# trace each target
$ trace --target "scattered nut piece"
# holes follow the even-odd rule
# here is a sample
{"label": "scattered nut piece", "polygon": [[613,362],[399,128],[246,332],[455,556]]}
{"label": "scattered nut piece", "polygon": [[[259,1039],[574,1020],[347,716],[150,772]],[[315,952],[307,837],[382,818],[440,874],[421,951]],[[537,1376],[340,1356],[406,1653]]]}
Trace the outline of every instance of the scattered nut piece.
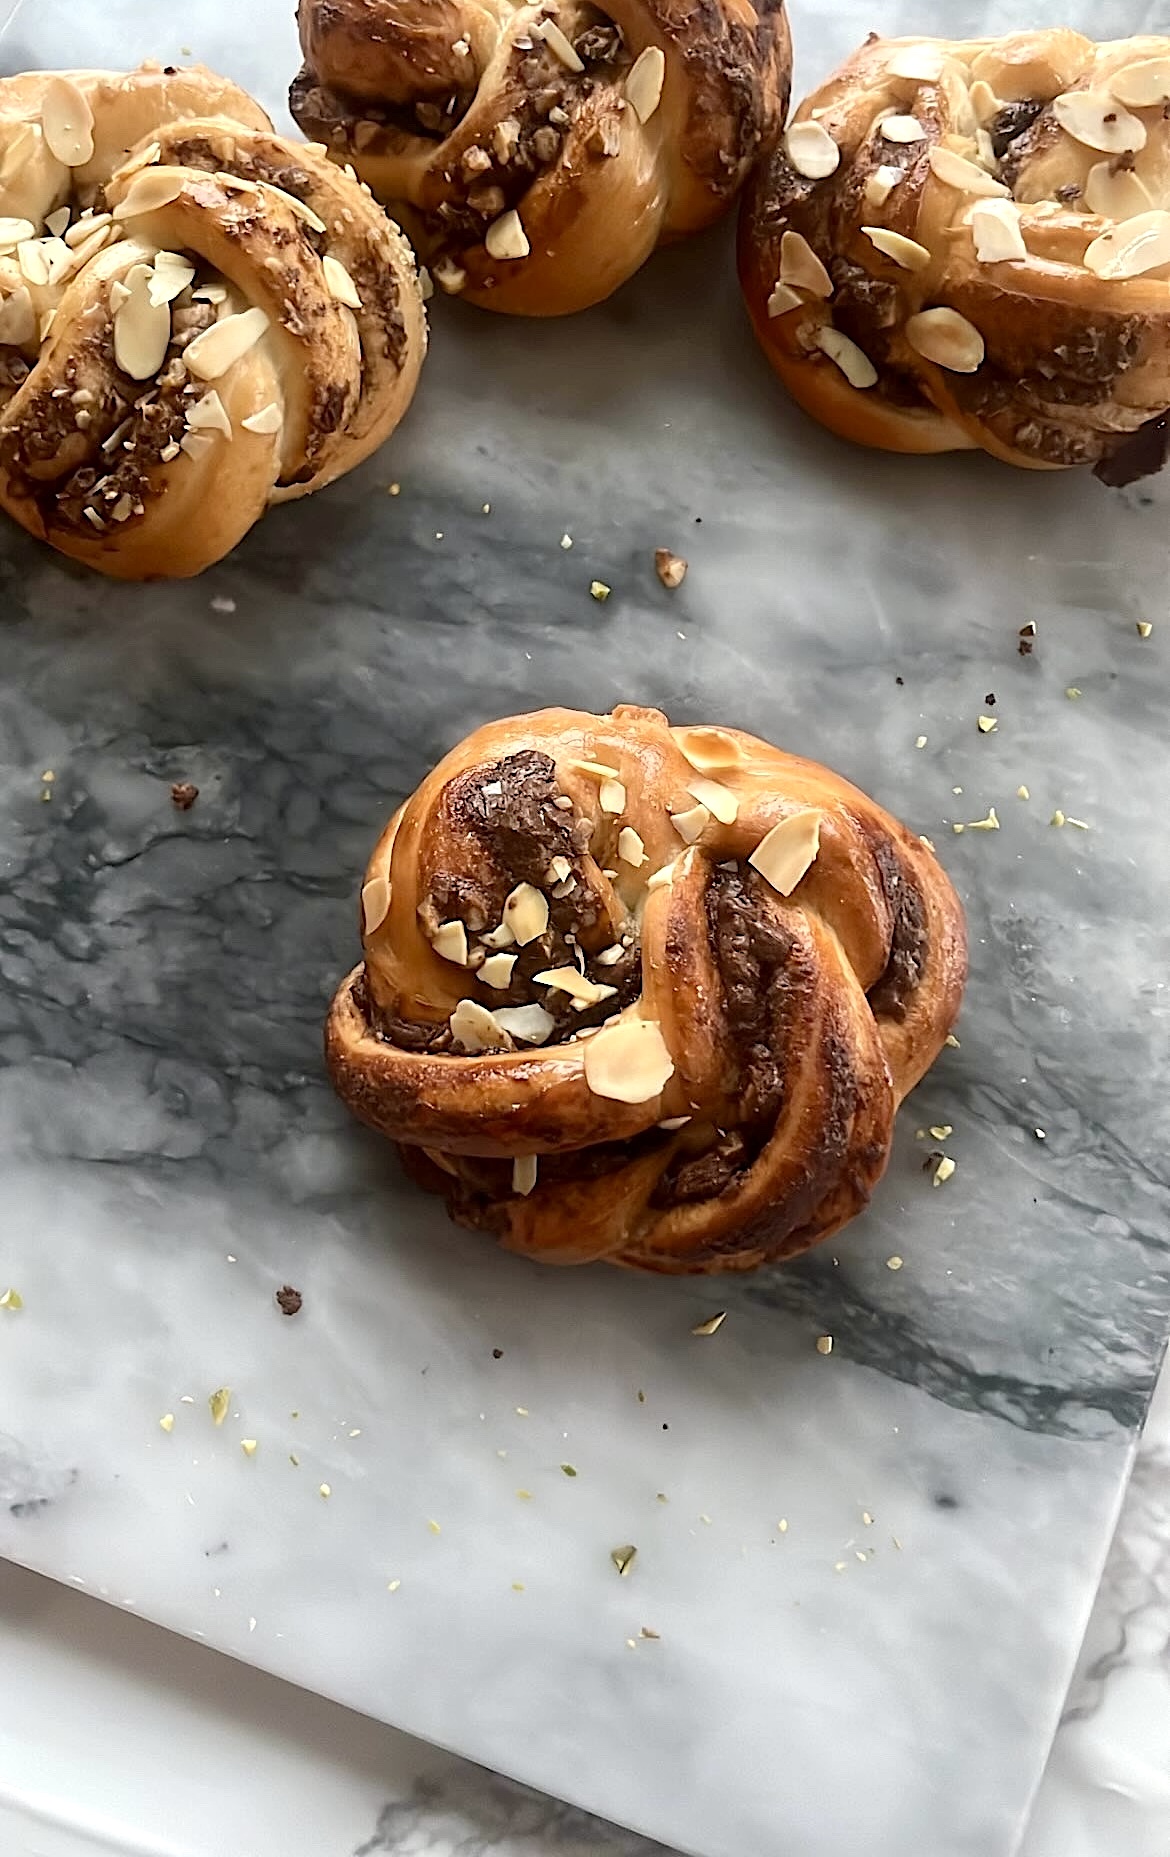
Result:
{"label": "scattered nut piece", "polygon": [[512,1175],[512,1188],[514,1193],[523,1197],[529,1196],[536,1186],[538,1170],[538,1158],[534,1155],[516,1157],[513,1162]]}
{"label": "scattered nut piece", "polygon": [[303,1305],[303,1298],[301,1293],[291,1285],[285,1284],[278,1289],[275,1294],[275,1301],[282,1314],[288,1317],[292,1317],[299,1313]]}
{"label": "scattered nut piece", "polygon": [[632,1544],[626,1544],[611,1550],[610,1557],[611,1561],[621,1576],[627,1576],[633,1568],[638,1551],[636,1546]]}
{"label": "scattered nut piece", "polygon": [[692,1327],[691,1331],[692,1335],[703,1337],[712,1335],[719,1330],[727,1318],[727,1311],[721,1311]]}
{"label": "scattered nut piece", "polygon": [[875,385],[878,379],[877,369],[858,344],[831,325],[821,325],[815,333],[816,346],[837,366],[853,388],[865,390]]}
{"label": "scattered nut piece", "polygon": [[788,229],[782,235],[780,264],[778,282],[808,292],[817,298],[828,299],[833,295],[833,284],[826,267],[803,235]]}
{"label": "scattered nut piece", "polygon": [[609,598],[612,591],[611,587],[602,581],[595,579],[590,583],[590,593],[593,599],[603,603]]}
{"label": "scattered nut piece", "polygon": [[673,590],[680,586],[686,575],[688,568],[688,561],[664,548],[660,548],[655,551],[655,566],[658,577],[665,588]]}
{"label": "scattered nut piece", "polygon": [[661,99],[665,75],[665,54],[659,46],[648,46],[641,52],[629,70],[625,83],[625,97],[643,125],[655,113]]}
{"label": "scattered nut piece", "polygon": [[192,808],[199,796],[199,790],[193,783],[187,781],[171,784],[171,799],[174,806],[181,811],[186,811]]}
{"label": "scattered nut piece", "polygon": [[920,121],[912,115],[894,114],[881,121],[878,125],[879,134],[886,140],[900,144],[908,144],[925,139],[926,132]]}
{"label": "scattered nut piece", "polygon": [[822,814],[816,809],[806,809],[788,816],[772,828],[759,843],[748,861],[780,895],[787,897],[795,889],[818,855]]}
{"label": "scattered nut piece", "polygon": [[370,936],[381,926],[389,911],[391,898],[391,888],[389,880],[383,876],[378,876],[365,883],[361,895],[364,934]]}
{"label": "scattered nut piece", "polygon": [[175,1423],[175,1414],[168,1412],[161,1416],[158,1422],[160,1427],[165,1433],[169,1434],[173,1431]]}
{"label": "scattered nut piece", "polygon": [[468,958],[468,945],[465,924],[460,920],[452,920],[439,925],[431,939],[432,947],[441,958],[459,966],[466,967]]}
{"label": "scattered nut piece", "polygon": [[887,257],[904,269],[914,272],[924,270],[931,262],[931,252],[918,242],[890,229],[872,225],[862,225],[861,230],[878,252]]}
{"label": "scattered nut piece", "polygon": [[548,902],[544,895],[531,884],[523,881],[510,893],[503,906],[503,925],[509,929],[515,941],[521,948],[543,935],[548,927],[549,913]]}
{"label": "scattered nut piece", "polygon": [[647,861],[644,843],[639,833],[633,827],[624,827],[618,837],[618,854],[620,859],[635,869],[639,869]]}
{"label": "scattered nut piece", "polygon": [[833,1337],[829,1335],[822,1335],[817,1337],[815,1345],[818,1352],[823,1355],[830,1355],[833,1349]]}
{"label": "scattered nut piece", "polygon": [[978,718],[977,726],[981,733],[986,734],[998,731],[998,722],[997,718],[982,713]]}
{"label": "scattered nut piece", "polygon": [[635,1104],[652,1101],[660,1094],[674,1072],[674,1064],[657,1021],[632,1017],[604,1027],[585,1044],[584,1069],[586,1083],[593,1093],[608,1099]]}
{"label": "scattered nut piece", "polygon": [[518,212],[510,208],[489,226],[485,235],[485,245],[490,256],[499,261],[521,259],[528,256],[531,248]]}
{"label": "scattered nut piece", "polygon": [[819,121],[801,121],[790,126],[785,135],[785,145],[789,160],[796,171],[806,178],[817,180],[827,178],[837,170],[840,162],[840,148]]}
{"label": "scattered nut piece", "polygon": [[937,178],[945,185],[975,196],[1011,198],[1010,189],[975,163],[936,143],[928,152],[929,165]]}
{"label": "scattered nut piece", "polygon": [[209,1407],[213,1422],[218,1427],[222,1425],[229,1409],[231,1398],[231,1388],[222,1387],[209,1396]]}
{"label": "scattered nut piece", "polygon": [[1075,90],[1058,95],[1052,102],[1052,113],[1065,132],[1082,145],[1113,155],[1137,152],[1145,147],[1147,140],[1146,125],[1106,92]]}
{"label": "scattered nut piece", "polygon": [[956,1169],[956,1163],[951,1157],[943,1155],[938,1162],[933,1175],[932,1182],[933,1187],[939,1187],[952,1177]]}
{"label": "scattered nut piece", "polygon": [[985,345],[982,335],[969,320],[951,308],[937,307],[920,312],[909,318],[905,326],[906,337],[911,347],[926,359],[950,371],[969,374],[977,371],[985,357]]}

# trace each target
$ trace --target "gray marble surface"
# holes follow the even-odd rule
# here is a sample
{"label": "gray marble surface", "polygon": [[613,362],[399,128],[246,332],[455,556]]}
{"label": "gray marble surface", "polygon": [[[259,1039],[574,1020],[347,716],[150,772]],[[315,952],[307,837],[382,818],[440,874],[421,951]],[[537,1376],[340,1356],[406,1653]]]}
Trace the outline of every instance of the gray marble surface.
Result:
{"label": "gray marble surface", "polygon": [[[442,303],[420,399],[387,454],[322,498],[270,517],[216,573],[187,586],[121,589],[80,576],[8,530],[0,542],[5,673],[0,699],[0,1152],[7,1189],[0,1266],[26,1307],[0,1313],[0,1552],[702,1857],[773,1851],[1005,1857],[1019,1835],[1061,1708],[1167,1329],[1164,1001],[1169,880],[1159,847],[1164,814],[1165,486],[1116,497],[1085,480],[1019,477],[976,458],[921,464],[845,451],[788,407],[751,346],[720,235],[661,258],[612,304],[569,325],[512,325]],[[487,717],[548,700],[603,707],[621,698],[659,702],[678,720],[731,721],[834,764],[936,841],[969,906],[974,970],[960,1040],[908,1106],[891,1171],[869,1216],[800,1266],[721,1289],[537,1270],[456,1232],[404,1186],[386,1149],[346,1121],[321,1076],[318,1027],[333,981],[353,959],[357,876],[386,813],[449,743]],[[6,66],[195,51],[276,102],[294,53],[285,0],[259,0],[241,40],[215,0],[171,7],[35,0],[0,47]],[[794,9],[805,67],[823,65],[862,34],[858,8]],[[935,1192],[914,1130],[943,1122],[959,1171]],[[658,587],[652,550],[667,545],[692,562],[678,594]],[[305,1291],[301,1317],[281,1319],[271,1295],[286,1280]],[[725,1305],[732,1317],[710,1342],[689,1335],[696,1318]],[[639,1564],[619,1581],[608,1550],[633,1540]],[[172,811],[172,779],[200,786],[191,814]],[[231,1386],[231,1417],[215,1430],[206,1398]],[[1030,659],[1015,648],[1025,619],[1040,627]],[[952,833],[996,808],[1000,830]]]}

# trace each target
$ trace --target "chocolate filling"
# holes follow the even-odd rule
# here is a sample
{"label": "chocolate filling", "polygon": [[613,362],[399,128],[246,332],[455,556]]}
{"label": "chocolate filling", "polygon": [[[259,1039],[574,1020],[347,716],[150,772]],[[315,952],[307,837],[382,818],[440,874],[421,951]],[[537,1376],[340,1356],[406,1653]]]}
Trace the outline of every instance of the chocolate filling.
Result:
{"label": "chocolate filling", "polygon": [[1162,471],[1170,459],[1170,411],[1152,418],[1119,442],[1108,455],[1094,466],[1094,475],[1107,486],[1121,488]]}
{"label": "chocolate filling", "polygon": [[914,993],[921,982],[925,966],[928,944],[925,907],[921,894],[885,838],[874,835],[870,843],[884,894],[893,914],[893,928],[887,965],[879,979],[866,995],[875,1015],[901,1022],[905,1017]]}
{"label": "chocolate filling", "polygon": [[1016,140],[1030,129],[1045,108],[1043,101],[1032,99],[1006,103],[992,120],[988,127],[996,160],[1002,159]]}

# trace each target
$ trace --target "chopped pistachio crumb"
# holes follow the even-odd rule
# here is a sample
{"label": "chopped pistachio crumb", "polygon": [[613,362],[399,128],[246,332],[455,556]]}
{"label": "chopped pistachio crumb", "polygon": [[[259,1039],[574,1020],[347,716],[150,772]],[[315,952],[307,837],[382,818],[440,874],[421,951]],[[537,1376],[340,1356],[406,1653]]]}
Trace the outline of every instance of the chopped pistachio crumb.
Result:
{"label": "chopped pistachio crumb", "polygon": [[1066,816],[1060,809],[1056,809],[1052,816],[1050,822],[1052,826],[1060,828],[1065,826],[1066,822]]}
{"label": "chopped pistachio crumb", "polygon": [[1016,790],[1016,797],[1022,800],[1027,800],[1031,797],[1028,787],[1022,783]]}
{"label": "chopped pistachio crumb", "polygon": [[573,547],[573,539],[567,532],[562,534],[560,542],[560,546],[563,550],[567,551]]}
{"label": "chopped pistachio crumb", "polygon": [[258,1448],[258,1441],[254,1439],[243,1439],[241,1442],[241,1449],[245,1455],[250,1458],[254,1456]]}
{"label": "chopped pistachio crumb", "polygon": [[707,1513],[700,1513],[698,1518],[701,1524],[708,1526],[712,1526],[712,1519]]}
{"label": "chopped pistachio crumb", "polygon": [[929,1131],[932,1138],[942,1141],[947,1139],[953,1132],[953,1126],[948,1124],[939,1124],[930,1126]]}
{"label": "chopped pistachio crumb", "polygon": [[1041,1128],[1037,1127],[1033,1129],[1034,1138],[1041,1141],[1046,1140],[1046,1131]]}
{"label": "chopped pistachio crumb", "polygon": [[441,1526],[435,1519],[428,1519],[428,1529],[436,1536],[441,1533]]}
{"label": "chopped pistachio crumb", "polygon": [[840,1573],[846,1570],[848,1565],[847,1561],[838,1561],[834,1566],[834,1571]]}
{"label": "chopped pistachio crumb", "polygon": [[294,1467],[299,1467],[300,1461],[298,1456],[294,1453],[289,1453],[289,1462]]}
{"label": "chopped pistachio crumb", "polygon": [[978,728],[981,733],[987,734],[998,731],[998,719],[982,713],[978,718]]}
{"label": "chopped pistachio crumb", "polygon": [[946,1046],[955,1049],[961,1048],[959,1039],[952,1033],[948,1033],[944,1041]]}
{"label": "chopped pistachio crumb", "polygon": [[222,1387],[209,1396],[209,1407],[214,1424],[218,1427],[222,1425],[227,1415],[231,1399],[231,1388]]}
{"label": "chopped pistachio crumb", "polygon": [[391,1593],[397,1592],[401,1588],[402,1582],[400,1578],[397,1578],[388,1582],[387,1591]]}
{"label": "chopped pistachio crumb", "polygon": [[1138,621],[1136,624],[1136,629],[1140,637],[1144,639],[1148,638],[1152,635],[1153,625],[1151,621]]}
{"label": "chopped pistachio crumb", "polygon": [[518,1416],[527,1417],[530,1415],[528,1409],[521,1406],[516,1406],[515,1411]]}
{"label": "chopped pistachio crumb", "polygon": [[717,1332],[727,1318],[727,1311],[721,1311],[692,1327],[691,1333],[696,1336],[710,1336]]}
{"label": "chopped pistachio crumb", "polygon": [[789,1524],[787,1518],[780,1518],[777,1523],[777,1528],[779,1533],[784,1534],[788,1532]]}
{"label": "chopped pistachio crumb", "polygon": [[967,823],[967,829],[978,830],[1000,830],[1000,824],[994,807],[990,807],[987,816],[983,819]]}
{"label": "chopped pistachio crumb", "polygon": [[511,1583],[511,1589],[515,1592],[521,1593],[525,1591],[525,1586],[523,1582],[515,1581]]}
{"label": "chopped pistachio crumb", "polygon": [[175,1423],[175,1414],[168,1412],[161,1416],[158,1422],[161,1429],[168,1434],[173,1431]]}
{"label": "chopped pistachio crumb", "polygon": [[352,1429],[348,1432],[348,1438],[353,1439],[359,1437],[361,1434],[360,1428]]}
{"label": "chopped pistachio crumb", "polygon": [[915,745],[916,749],[922,750],[927,744],[929,738],[925,735],[921,735],[916,738]]}
{"label": "chopped pistachio crumb", "polygon": [[656,1641],[660,1640],[661,1634],[655,1629],[643,1626],[639,1630],[639,1637],[645,1640]]}
{"label": "chopped pistachio crumb", "polygon": [[871,1513],[867,1510],[862,1510],[862,1521],[865,1526],[872,1526],[874,1519]]}
{"label": "chopped pistachio crumb", "polygon": [[903,1266],[904,1261],[901,1256],[895,1254],[886,1259],[886,1268],[891,1271],[899,1271]]}
{"label": "chopped pistachio crumb", "polygon": [[1087,831],[1091,829],[1088,823],[1080,819],[1068,815],[1066,822],[1069,826],[1083,831]]}
{"label": "chopped pistachio crumb", "polygon": [[400,483],[395,482],[388,485],[388,494],[393,497],[397,497],[400,493],[401,487]]}
{"label": "chopped pistachio crumb", "polygon": [[817,1351],[823,1355],[827,1355],[831,1354],[833,1347],[833,1337],[829,1335],[821,1335],[816,1338],[815,1344]]}
{"label": "chopped pistachio crumb", "polygon": [[954,834],[958,835],[963,833],[966,828],[965,824],[961,822],[954,822],[952,825],[952,830]]}
{"label": "chopped pistachio crumb", "polygon": [[1079,700],[1083,694],[1080,688],[1075,686],[1068,686],[1065,692],[1066,698],[1071,701]]}
{"label": "chopped pistachio crumb", "polygon": [[937,1187],[943,1184],[952,1177],[956,1169],[956,1163],[953,1158],[943,1155],[940,1159],[934,1173],[932,1184]]}
{"label": "chopped pistachio crumb", "polygon": [[627,1638],[625,1642],[628,1648],[636,1650],[637,1647],[636,1642],[633,1638]]}
{"label": "chopped pistachio crumb", "polygon": [[23,1297],[15,1288],[9,1287],[0,1296],[0,1307],[14,1311],[22,1310],[24,1306]]}
{"label": "chopped pistachio crumb", "polygon": [[620,1575],[624,1577],[631,1571],[637,1556],[637,1547],[632,1544],[625,1544],[611,1550],[610,1557],[612,1563]]}
{"label": "chopped pistachio crumb", "polygon": [[571,1463],[562,1463],[560,1467],[564,1475],[568,1478],[576,1478],[578,1474],[577,1469]]}
{"label": "chopped pistachio crumb", "polygon": [[608,600],[612,591],[611,587],[602,581],[594,579],[590,585],[590,592],[593,599],[602,603]]}
{"label": "chopped pistachio crumb", "polygon": [[328,1499],[331,1495],[331,1486],[326,1482],[322,1482],[319,1486],[319,1494],[324,1499]]}
{"label": "chopped pistachio crumb", "polygon": [[519,1499],[527,1501],[532,1499],[532,1494],[529,1490],[519,1487],[516,1491],[516,1495]]}

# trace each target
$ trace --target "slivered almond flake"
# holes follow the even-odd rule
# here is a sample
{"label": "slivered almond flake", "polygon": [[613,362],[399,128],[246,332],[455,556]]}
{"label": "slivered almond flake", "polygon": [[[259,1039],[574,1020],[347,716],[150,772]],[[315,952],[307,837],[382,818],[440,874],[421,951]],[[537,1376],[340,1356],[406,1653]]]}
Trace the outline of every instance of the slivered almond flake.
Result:
{"label": "slivered almond flake", "polygon": [[607,780],[615,780],[620,778],[620,769],[598,761],[581,760],[569,764],[577,771],[602,781]]}
{"label": "slivered almond flake", "polygon": [[283,415],[280,407],[275,402],[271,402],[263,408],[241,421],[242,428],[254,434],[265,435],[273,435],[281,431],[283,424]]}
{"label": "slivered almond flake", "polygon": [[468,945],[465,924],[459,920],[452,920],[439,925],[431,938],[432,946],[437,954],[443,959],[460,966],[466,966],[468,958]]}
{"label": "slivered almond flake", "polygon": [[1141,214],[1111,229],[1092,241],[1084,255],[1085,267],[1104,280],[1116,280],[1140,276],[1170,264],[1170,211],[1156,210]]}
{"label": "slivered almond flake", "polygon": [[188,427],[201,430],[217,431],[230,440],[232,436],[231,422],[218,392],[213,389],[195,404],[188,408],[186,417]]}
{"label": "slivered almond flake", "polygon": [[1146,146],[1147,133],[1144,123],[1106,91],[1075,90],[1062,93],[1053,100],[1052,111],[1057,121],[1067,134],[1082,145],[1115,155],[1139,151]]}
{"label": "slivered almond flake", "polygon": [[113,226],[106,215],[107,223],[99,225],[88,238],[69,247],[72,255],[71,272],[81,271],[104,246],[111,241],[114,231]]}
{"label": "slivered almond flake", "polygon": [[912,115],[894,114],[883,119],[878,126],[879,133],[883,139],[900,144],[908,144],[924,139],[926,132],[920,121]]}
{"label": "slivered almond flake", "polygon": [[[67,205],[47,215],[45,221],[46,232],[53,237],[62,238],[69,225],[71,217],[71,208]],[[29,237],[33,236],[33,229],[30,227]]]}
{"label": "slivered almond flake", "polygon": [[[56,309],[49,309],[41,316],[39,326],[39,339],[42,345],[46,343],[55,324],[57,313]],[[79,430],[85,426],[79,415],[78,422]]]}
{"label": "slivered almond flake", "polygon": [[298,218],[317,234],[325,234],[327,230],[326,224],[312,208],[292,193],[269,182],[264,182],[264,191],[278,196]]}
{"label": "slivered almond flake", "polygon": [[44,248],[44,241],[37,239],[21,242],[17,249],[17,258],[22,275],[33,287],[43,287],[49,282],[49,268],[48,255]]}
{"label": "slivered almond flake", "polygon": [[529,255],[530,245],[518,212],[510,208],[489,226],[485,235],[485,246],[490,256],[499,261],[521,259]]}
{"label": "slivered almond flake", "polygon": [[572,866],[569,859],[561,854],[553,857],[550,861],[546,875],[546,881],[553,883],[563,882],[569,878],[572,872]]}
{"label": "slivered almond flake", "polygon": [[799,232],[788,230],[782,235],[779,275],[779,282],[800,289],[806,290],[818,298],[827,299],[833,295],[833,286],[828,271],[807,240]]}
{"label": "slivered almond flake", "polygon": [[586,1083],[593,1093],[608,1099],[633,1104],[651,1102],[658,1097],[674,1072],[674,1064],[657,1020],[631,1018],[602,1028],[584,1047],[584,1067]]}
{"label": "slivered almond flake", "polygon": [[943,184],[977,196],[1011,198],[1010,189],[975,163],[940,145],[933,145],[929,151],[928,160],[933,173]]}
{"label": "slivered almond flake", "polygon": [[861,230],[879,252],[888,257],[902,268],[913,272],[925,269],[931,262],[931,252],[916,241],[888,228],[870,225],[862,225]]}
{"label": "slivered almond flake", "polygon": [[213,447],[213,439],[202,433],[187,431],[180,441],[180,450],[192,460],[197,462],[204,458]]}
{"label": "slivered almond flake", "polygon": [[983,337],[973,324],[952,308],[938,307],[921,312],[909,318],[905,326],[906,338],[912,348],[926,359],[950,371],[974,374],[982,363],[985,353]]}
{"label": "slivered almond flake", "polygon": [[514,1008],[497,1008],[494,1015],[497,1024],[512,1038],[531,1045],[540,1045],[545,1043],[556,1027],[556,1020],[542,1007],[536,1004]]}
{"label": "slivered almond flake", "polygon": [[41,124],[46,144],[54,158],[70,168],[81,167],[91,160],[94,152],[93,113],[87,98],[77,85],[66,76],[52,78],[46,89],[41,112]]}
{"label": "slivered almond flake", "polygon": [[448,1020],[454,1041],[468,1054],[477,1054],[488,1049],[499,1049],[507,1043],[504,1030],[486,1007],[470,999],[460,1001]]}
{"label": "slivered almond flake", "polygon": [[161,145],[157,142],[151,142],[135,156],[128,159],[118,170],[119,178],[125,179],[145,168],[158,163],[161,159]]}
{"label": "slivered almond flake", "polygon": [[532,28],[532,36],[543,40],[555,57],[571,72],[580,74],[584,69],[583,62],[564,32],[555,20],[546,18],[537,22]]}
{"label": "slivered almond flake", "polygon": [[984,79],[978,79],[970,85],[968,100],[978,125],[983,126],[990,122],[1000,111],[1002,103],[990,85]]}
{"label": "slivered almond flake", "polygon": [[1094,165],[1090,170],[1085,183],[1084,200],[1089,211],[1118,222],[1126,221],[1153,209],[1154,199],[1136,173],[1125,169],[1115,169],[1112,161],[1105,160]]}
{"label": "slivered almond flake", "polygon": [[502,922],[497,928],[480,936],[480,940],[485,947],[494,950],[502,950],[516,945],[516,938],[511,929]]}
{"label": "slivered almond flake", "polygon": [[321,260],[326,284],[331,296],[337,301],[355,310],[362,308],[362,300],[353,279],[344,265],[334,257],[328,254]]}
{"label": "slivered almond flake", "polygon": [[649,46],[642,51],[631,67],[625,82],[625,97],[641,123],[646,123],[659,107],[665,78],[665,54],[659,46]]}
{"label": "slivered almond flake", "polygon": [[639,833],[634,828],[626,826],[619,834],[617,846],[619,858],[634,869],[639,869],[647,861],[644,843]]}
{"label": "slivered almond flake", "polygon": [[565,993],[573,999],[589,1006],[601,1003],[606,999],[617,995],[614,987],[593,983],[573,966],[556,969],[548,969],[533,976],[533,982]]}
{"label": "slivered almond flake", "polygon": [[804,301],[795,289],[777,281],[767,300],[767,315],[772,319],[790,313],[793,309],[800,308]]}
{"label": "slivered almond flake", "polygon": [[507,989],[511,984],[512,975],[518,956],[502,953],[490,955],[477,970],[477,978],[490,987],[501,990]]}
{"label": "slivered almond flake", "polygon": [[875,168],[866,181],[864,195],[866,204],[876,210],[885,204],[893,190],[904,177],[904,170],[891,165],[883,164]]}
{"label": "slivered almond flake", "polygon": [[602,781],[599,791],[599,804],[602,812],[614,816],[620,815],[624,811],[627,801],[627,793],[625,785],[621,781],[610,779]]}
{"label": "slivered almond flake", "polygon": [[147,169],[135,176],[125,196],[112,210],[112,220],[120,223],[135,217],[158,210],[176,200],[183,191],[185,183],[184,172],[173,169]]}
{"label": "slivered almond flake", "polygon": [[865,390],[875,385],[878,379],[877,370],[861,348],[848,337],[831,325],[824,325],[817,329],[815,338],[817,347],[833,362],[851,385],[858,390]]}
{"label": "slivered almond flake", "polygon": [[792,124],[785,134],[785,146],[789,160],[796,171],[806,178],[817,180],[827,178],[837,170],[840,162],[840,149],[823,125],[815,121],[803,121]]}
{"label": "slivered almond flake", "polygon": [[647,894],[660,888],[673,886],[676,862],[675,860],[661,867],[651,875],[646,884]]}
{"label": "slivered almond flake", "polygon": [[269,327],[269,318],[261,308],[254,307],[237,314],[230,315],[196,337],[184,352],[183,359],[189,372],[201,379],[212,380],[220,378],[258,343]]}
{"label": "slivered almond flake", "polygon": [[941,77],[946,55],[936,46],[924,43],[903,47],[895,51],[886,68],[891,75],[919,82],[935,83]]}
{"label": "slivered almond flake", "polygon": [[1011,200],[985,199],[977,202],[969,213],[977,262],[988,264],[1010,261],[1026,261],[1028,253],[1021,229],[1019,208]]}
{"label": "slivered almond flake", "polygon": [[777,823],[758,844],[748,861],[780,895],[787,897],[795,889],[818,855],[822,814],[814,809],[806,809],[793,814]]}
{"label": "slivered almond flake", "polygon": [[1109,92],[1121,103],[1134,108],[1158,107],[1170,100],[1170,56],[1161,56],[1137,61],[1124,67],[1105,80]]}
{"label": "slivered almond flake", "polygon": [[698,804],[683,812],[670,814],[671,822],[674,828],[687,844],[693,844],[698,841],[709,824],[712,816],[710,811],[704,804]]}
{"label": "slivered almond flake", "polygon": [[628,950],[621,944],[617,943],[602,951],[594,957],[595,964],[606,967],[618,964]]}
{"label": "slivered almond flake", "polygon": [[548,901],[543,893],[527,882],[522,882],[510,893],[503,906],[503,923],[511,932],[517,945],[524,947],[541,936],[547,929],[549,917]]}
{"label": "slivered almond flake", "polygon": [[171,314],[168,304],[156,305],[150,301],[148,286],[151,273],[146,265],[137,265],[127,274],[126,287],[129,293],[114,316],[114,353],[117,366],[133,380],[141,381],[154,377],[164,361],[171,337]]}
{"label": "slivered almond flake", "polygon": [[512,1179],[513,1192],[520,1196],[526,1197],[534,1190],[537,1180],[538,1160],[535,1155],[518,1156],[513,1160]]}
{"label": "slivered almond flake", "polygon": [[16,249],[20,244],[35,237],[36,228],[28,219],[15,217],[0,217],[0,253]]}
{"label": "slivered almond flake", "polygon": [[715,781],[699,777],[688,784],[688,792],[707,809],[722,824],[729,825],[737,820],[740,800],[733,790]]}
{"label": "slivered almond flake", "polygon": [[195,276],[195,266],[175,254],[160,253],[156,255],[154,269],[149,282],[149,292],[151,303],[155,305],[173,302],[191,283]]}
{"label": "slivered almond flake", "polygon": [[363,888],[361,895],[364,934],[371,935],[382,925],[389,911],[391,898],[391,886],[386,876],[378,876],[369,880]]}

